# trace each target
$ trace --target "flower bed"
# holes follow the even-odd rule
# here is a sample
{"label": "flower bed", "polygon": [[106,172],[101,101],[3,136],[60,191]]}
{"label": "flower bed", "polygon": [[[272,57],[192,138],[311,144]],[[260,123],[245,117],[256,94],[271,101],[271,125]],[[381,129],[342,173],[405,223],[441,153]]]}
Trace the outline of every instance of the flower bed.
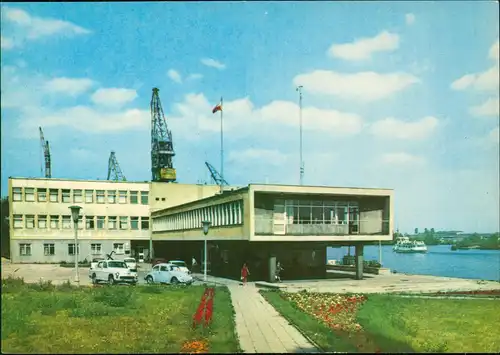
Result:
{"label": "flower bed", "polygon": [[207,353],[208,351],[208,345],[207,341],[203,340],[197,340],[193,341],[189,341],[184,343],[181,349],[180,353]]}
{"label": "flower bed", "polygon": [[294,303],[296,307],[321,321],[334,330],[353,332],[357,332],[362,329],[361,325],[356,322],[356,313],[360,305],[366,301],[366,296],[360,295],[347,295],[298,292],[300,293],[281,293],[283,298]]}

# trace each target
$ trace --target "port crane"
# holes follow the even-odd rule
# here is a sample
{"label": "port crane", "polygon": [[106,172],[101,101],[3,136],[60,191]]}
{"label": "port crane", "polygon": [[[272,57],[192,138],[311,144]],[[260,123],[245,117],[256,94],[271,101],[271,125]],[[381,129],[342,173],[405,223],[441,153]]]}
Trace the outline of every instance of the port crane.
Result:
{"label": "port crane", "polygon": [[108,169],[107,180],[116,181],[126,181],[126,179],[123,173],[122,172],[114,151],[111,151],[108,162]]}
{"label": "port crane", "polygon": [[39,127],[39,130],[41,147],[44,159],[45,173],[44,175],[43,173],[43,164],[42,164],[41,169],[42,177],[43,175],[47,178],[51,178],[51,156],[50,152],[49,143],[44,137],[43,131],[41,127]]}
{"label": "port crane", "polygon": [[210,173],[212,179],[215,184],[223,186],[223,185],[228,186],[229,184],[211,164],[207,162],[205,162],[205,164],[207,167]]}
{"label": "port crane", "polygon": [[172,133],[168,128],[160,100],[158,88],[152,88],[152,97],[150,106],[151,110],[151,164],[152,182],[176,182],[176,171],[173,166],[173,158],[175,155],[172,138]]}

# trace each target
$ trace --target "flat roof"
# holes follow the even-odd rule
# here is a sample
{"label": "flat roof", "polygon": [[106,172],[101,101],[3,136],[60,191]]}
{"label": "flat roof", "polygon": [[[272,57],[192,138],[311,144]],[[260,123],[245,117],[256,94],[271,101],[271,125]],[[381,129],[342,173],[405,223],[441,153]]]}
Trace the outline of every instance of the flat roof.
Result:
{"label": "flat roof", "polygon": [[318,185],[311,185],[281,184],[268,184],[256,183],[252,183],[247,186],[262,187],[287,187],[310,188],[317,188],[340,189],[348,189],[375,190],[386,190],[391,191],[395,190],[393,188],[389,188],[377,187],[378,188],[371,187],[367,187],[345,186],[340,186]]}
{"label": "flat roof", "polygon": [[149,183],[152,181],[117,181],[104,179],[100,180],[95,179],[85,179],[63,178],[55,178],[35,177],[10,177],[7,179],[16,180],[27,180],[48,181],[64,181],[85,182],[101,182],[122,183]]}

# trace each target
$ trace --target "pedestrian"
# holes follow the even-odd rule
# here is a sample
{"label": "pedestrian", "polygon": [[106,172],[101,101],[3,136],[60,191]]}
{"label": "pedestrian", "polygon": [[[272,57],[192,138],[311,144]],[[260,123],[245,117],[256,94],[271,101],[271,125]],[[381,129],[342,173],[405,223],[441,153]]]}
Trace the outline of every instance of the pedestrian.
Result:
{"label": "pedestrian", "polygon": [[192,258],[192,271],[194,274],[195,270],[196,265],[197,267],[197,262],[194,256]]}
{"label": "pedestrian", "polygon": [[246,285],[247,281],[247,278],[250,274],[249,270],[246,263],[244,263],[242,268],[241,271],[241,279],[243,283],[243,285]]}
{"label": "pedestrian", "polygon": [[281,282],[280,273],[283,269],[284,270],[281,265],[279,261],[278,261],[276,266],[275,279],[276,281]]}

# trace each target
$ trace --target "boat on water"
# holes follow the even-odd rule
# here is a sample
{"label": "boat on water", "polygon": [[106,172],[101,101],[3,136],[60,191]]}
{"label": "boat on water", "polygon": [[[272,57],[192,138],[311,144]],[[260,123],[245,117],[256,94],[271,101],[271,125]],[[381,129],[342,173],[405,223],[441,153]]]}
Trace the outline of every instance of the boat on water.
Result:
{"label": "boat on water", "polygon": [[399,253],[426,253],[427,251],[427,247],[423,241],[412,241],[407,237],[398,237],[396,241],[396,243],[393,247],[393,251]]}

